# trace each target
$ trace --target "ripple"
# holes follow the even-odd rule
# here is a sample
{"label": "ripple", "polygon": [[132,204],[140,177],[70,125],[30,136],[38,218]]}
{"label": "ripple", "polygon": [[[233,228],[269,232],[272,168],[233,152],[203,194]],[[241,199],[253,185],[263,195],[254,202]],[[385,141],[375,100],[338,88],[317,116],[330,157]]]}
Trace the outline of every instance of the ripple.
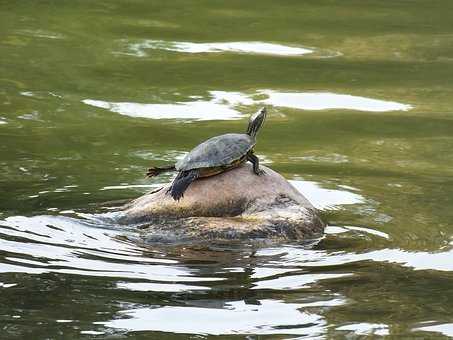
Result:
{"label": "ripple", "polygon": [[105,334],[104,332],[96,331],[80,331],[80,334],[85,335],[91,335],[95,336],[97,335],[101,335]]}
{"label": "ripple", "polygon": [[447,337],[453,337],[453,323],[447,323],[443,324],[433,325],[416,328],[413,330],[417,331],[421,331],[430,332],[440,333],[446,336]]}
{"label": "ripple", "polygon": [[[146,307],[120,311],[117,318],[107,322],[96,322],[107,327],[123,329],[131,331],[155,331],[181,333],[219,335],[256,334],[290,334],[315,336],[324,333],[325,321],[322,316],[312,313],[303,312],[299,310],[304,304],[288,303],[276,300],[259,300],[253,304],[242,301],[230,301],[223,303],[223,308],[206,308],[190,306],[166,306],[155,308]],[[203,320],[203,322],[194,322],[194,320]]]}
{"label": "ripple", "polygon": [[25,120],[29,120],[43,122],[45,121],[40,118],[41,114],[37,111],[32,111],[32,112],[24,114],[17,116],[17,118]]}
{"label": "ripple", "polygon": [[134,185],[125,184],[123,185],[117,185],[109,186],[105,186],[100,189],[101,191],[108,190],[122,190],[140,188],[144,188],[151,189],[156,188],[160,186],[159,184],[143,185],[138,185],[140,184]]}
{"label": "ripple", "polygon": [[155,161],[159,161],[174,162],[175,160],[179,160],[184,158],[187,153],[188,152],[173,150],[168,150],[164,152],[152,152],[148,150],[137,150],[139,151],[131,152],[132,155],[147,160]]}
{"label": "ripple", "polygon": [[91,225],[87,221],[61,216],[43,216],[29,217],[18,216],[7,218],[0,222],[0,249],[9,254],[0,265],[0,273],[15,272],[20,272],[32,274],[52,273],[60,273],[102,277],[117,277],[121,278],[149,280],[178,284],[186,282],[219,281],[223,278],[211,278],[199,276],[186,267],[177,265],[179,261],[144,256],[143,249],[133,243],[124,241],[125,230],[113,230],[101,225]]}
{"label": "ripple", "polygon": [[260,101],[263,104],[271,105],[279,107],[286,107],[298,109],[311,110],[347,109],[363,111],[379,112],[394,111],[407,111],[414,108],[410,105],[396,102],[380,100],[363,97],[344,94],[338,94],[326,92],[324,93],[308,92],[304,93],[296,92],[279,92],[271,90],[262,90],[258,92],[267,95],[267,99]]}
{"label": "ripple", "polygon": [[65,37],[64,35],[59,33],[37,29],[25,29],[21,30],[18,30],[15,32],[21,35],[29,36],[38,38],[53,39],[64,39]]}
{"label": "ripple", "polygon": [[294,180],[288,181],[300,192],[307,198],[314,207],[320,210],[334,210],[339,209],[342,205],[361,204],[366,202],[365,198],[361,195],[344,190],[338,190],[321,188],[318,183],[310,181]]}
{"label": "ripple", "polygon": [[329,154],[320,156],[309,155],[305,156],[291,156],[290,155],[289,160],[299,160],[315,162],[322,162],[338,164],[344,163],[348,163],[349,161],[348,157],[347,156],[335,153],[331,153],[333,154]]}
{"label": "ripple", "polygon": [[255,283],[253,289],[261,289],[284,290],[291,290],[303,288],[310,288],[310,285],[315,283],[320,280],[339,278],[347,276],[351,276],[353,274],[307,274],[309,273],[301,275],[295,275],[280,277],[275,279],[265,280],[259,281]]}
{"label": "ripple", "polygon": [[453,271],[453,261],[451,261],[453,254],[453,249],[447,251],[434,253],[422,251],[408,251],[396,248],[383,249],[360,253],[339,251],[335,252],[331,252],[320,250],[306,249],[295,247],[283,247],[279,248],[270,248],[257,250],[257,256],[273,256],[274,260],[268,263],[284,267],[292,267],[296,266],[311,267],[322,267],[339,266],[364,261],[370,261],[397,264],[417,270],[422,270]]}
{"label": "ripple", "polygon": [[20,95],[28,97],[32,97],[36,96],[34,92],[30,91],[24,91],[20,92]]}
{"label": "ripple", "polygon": [[352,324],[341,326],[336,328],[336,330],[343,331],[351,331],[356,334],[359,335],[372,335],[385,336],[389,335],[389,327],[385,324],[363,323],[354,323],[356,324]]}
{"label": "ripple", "polygon": [[[262,248],[241,247],[230,250],[217,246],[213,250],[185,247],[167,247],[165,251],[155,247],[142,247],[128,240],[127,235],[135,236],[135,232],[125,228],[119,229],[107,224],[94,224],[100,217],[94,215],[89,219],[77,219],[60,216],[10,217],[0,221],[0,249],[3,254],[0,265],[0,273],[26,273],[32,275],[52,273],[90,277],[103,277],[122,299],[113,313],[97,318],[94,324],[101,328],[87,331],[112,333],[112,329],[121,331],[157,331],[187,334],[227,335],[240,334],[274,335],[279,334],[305,335],[312,338],[325,336],[330,331],[326,317],[330,308],[348,304],[348,299],[340,293],[326,289],[340,284],[335,281],[344,278],[349,282],[356,274],[350,264],[365,261],[397,264],[419,270],[427,269],[453,271],[453,250],[435,253],[406,251],[399,249],[384,249],[369,251],[348,252],[336,249],[324,249],[291,245]],[[386,324],[341,322],[336,325],[335,331],[352,333],[359,336],[384,335],[390,333]],[[327,233],[365,233],[387,239],[388,235],[373,229],[350,226],[328,227]],[[136,301],[134,294],[158,295],[161,302],[137,305],[126,301]],[[419,323],[420,331],[448,333],[450,324],[437,325]],[[6,292],[16,289],[17,276],[5,276],[0,286]],[[240,288],[256,294],[246,294],[251,298],[228,298]],[[59,323],[70,323],[72,318],[61,315]],[[282,300],[282,295],[292,300]]]}
{"label": "ripple", "polygon": [[353,231],[353,232],[357,231],[361,233],[364,233],[380,237],[386,239],[390,239],[389,235],[383,232],[373,229],[363,227],[351,226],[327,226],[325,230],[325,234],[339,234]]}
{"label": "ripple", "polygon": [[128,48],[131,54],[139,57],[143,57],[147,56],[146,49],[155,49],[186,53],[221,53],[225,52],[236,53],[261,54],[281,56],[299,56],[313,53],[313,50],[305,48],[272,43],[251,41],[252,42],[217,42],[207,43],[181,42],[157,40],[146,40],[142,42],[130,44]]}
{"label": "ripple", "polygon": [[[279,107],[286,107],[296,109],[313,110],[346,109],[375,112],[380,112],[400,110],[405,111],[409,110],[413,107],[407,104],[341,94],[327,93],[296,92],[291,93],[268,90],[260,90],[253,94],[247,94],[239,92],[217,91],[208,91],[209,100],[198,97],[192,96],[186,101],[171,103],[145,103],[123,102],[111,102],[94,99],[85,99],[81,101],[88,105],[109,110],[109,111],[132,117],[159,119],[211,120],[229,120],[240,119],[244,117],[242,113],[234,108],[239,105],[246,106],[267,105]],[[327,159],[342,162],[348,161],[341,155],[329,155]],[[256,95],[268,97],[265,99],[253,99]]]}
{"label": "ripple", "polygon": [[139,282],[118,282],[116,286],[120,289],[125,289],[133,291],[143,291],[166,292],[180,292],[198,290],[209,290],[211,287],[189,285],[181,284],[163,284],[159,283]]}
{"label": "ripple", "polygon": [[243,114],[231,107],[239,104],[252,105],[253,101],[240,93],[234,92],[214,91],[210,91],[211,100],[204,100],[181,102],[165,104],[146,104],[126,102],[108,102],[99,100],[87,99],[81,101],[84,103],[93,106],[106,109],[126,116],[157,119],[172,119],[207,120],[231,120],[243,118]]}

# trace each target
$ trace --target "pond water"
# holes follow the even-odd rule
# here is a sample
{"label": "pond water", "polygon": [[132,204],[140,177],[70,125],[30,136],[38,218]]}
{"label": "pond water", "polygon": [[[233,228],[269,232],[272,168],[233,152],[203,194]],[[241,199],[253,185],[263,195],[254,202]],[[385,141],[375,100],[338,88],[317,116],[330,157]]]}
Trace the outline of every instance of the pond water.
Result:
{"label": "pond water", "polygon": [[[0,324],[3,338],[138,338],[175,339],[212,337],[262,339],[369,337],[453,338],[453,76],[453,2],[445,0],[345,1],[331,0],[301,1],[106,1],[26,1],[0,2]],[[325,237],[310,243],[260,246],[245,244],[198,246],[144,245],[135,229],[98,223],[95,216],[172,179],[166,175],[150,180],[143,178],[147,167],[176,161],[200,141],[217,134],[245,131],[248,115],[264,105],[268,108],[268,119],[259,136],[256,152],[264,163],[283,174],[319,209],[328,226]]]}

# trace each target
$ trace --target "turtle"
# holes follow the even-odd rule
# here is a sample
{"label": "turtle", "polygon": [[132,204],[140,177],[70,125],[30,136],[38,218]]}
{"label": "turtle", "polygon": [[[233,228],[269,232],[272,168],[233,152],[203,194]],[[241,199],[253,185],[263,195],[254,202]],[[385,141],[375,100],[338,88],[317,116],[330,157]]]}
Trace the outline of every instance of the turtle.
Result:
{"label": "turtle", "polygon": [[185,191],[192,182],[199,178],[213,176],[236,167],[244,162],[249,161],[253,164],[253,172],[257,175],[264,175],[265,173],[259,166],[259,159],[254,153],[253,149],[256,143],[256,137],[258,132],[266,118],[267,112],[264,107],[250,117],[248,127],[246,133],[229,133],[213,137],[203,142],[194,148],[182,159],[173,165],[161,167],[152,167],[148,169],[146,177],[153,177],[165,172],[176,171],[178,172],[171,185],[168,191],[175,201],[179,201],[183,196]]}

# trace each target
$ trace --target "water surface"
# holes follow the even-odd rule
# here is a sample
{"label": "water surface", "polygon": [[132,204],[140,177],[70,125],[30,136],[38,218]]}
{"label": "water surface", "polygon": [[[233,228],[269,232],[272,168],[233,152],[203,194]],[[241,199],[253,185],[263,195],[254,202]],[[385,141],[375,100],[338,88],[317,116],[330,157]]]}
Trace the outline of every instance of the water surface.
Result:
{"label": "water surface", "polygon": [[[263,339],[368,337],[453,338],[453,188],[453,122],[452,118],[453,66],[453,6],[450,1],[306,1],[152,2],[139,0],[132,2],[0,2],[0,261],[0,324],[4,338],[150,338],[183,339],[190,337],[259,338]],[[251,244],[157,245],[142,243],[137,229],[100,221],[95,217],[172,179],[169,174],[150,180],[143,178],[147,167],[176,161],[199,142],[216,134],[245,131],[248,116],[264,104],[270,111],[255,150],[264,163],[281,173],[318,208],[329,225],[324,238],[311,242],[257,247]]]}

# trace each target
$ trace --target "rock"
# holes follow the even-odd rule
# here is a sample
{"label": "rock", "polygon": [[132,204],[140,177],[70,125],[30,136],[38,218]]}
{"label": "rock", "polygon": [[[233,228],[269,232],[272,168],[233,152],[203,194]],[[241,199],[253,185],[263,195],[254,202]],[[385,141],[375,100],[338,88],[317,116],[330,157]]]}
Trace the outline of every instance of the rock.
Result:
{"label": "rock", "polygon": [[167,192],[168,185],[136,199],[124,206],[119,221],[125,224],[139,224],[146,239],[150,241],[171,242],[186,241],[227,240],[237,239],[242,240],[302,240],[315,238],[321,235],[325,226],[308,200],[278,173],[266,167],[260,166],[267,173],[262,176],[255,175],[250,164],[246,163],[238,167],[218,175],[197,180],[191,184],[179,202],[173,200]]}

